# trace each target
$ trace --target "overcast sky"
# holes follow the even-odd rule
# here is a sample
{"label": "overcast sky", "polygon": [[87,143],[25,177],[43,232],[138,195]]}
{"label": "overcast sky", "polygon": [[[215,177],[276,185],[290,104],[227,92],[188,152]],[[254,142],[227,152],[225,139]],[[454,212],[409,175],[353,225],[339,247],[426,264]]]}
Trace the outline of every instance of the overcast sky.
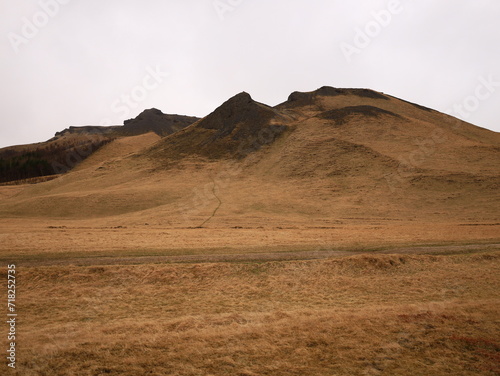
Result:
{"label": "overcast sky", "polygon": [[322,86],[371,88],[445,112],[453,110],[453,114],[482,127],[500,131],[499,111],[500,95],[500,1],[494,0],[214,0],[0,0],[0,46],[1,110],[0,147],[48,140],[56,132],[73,125],[121,124],[147,108],[154,107],[166,112],[204,117],[230,97],[242,91],[248,91],[255,100],[271,105],[282,103],[292,91],[311,91]]}

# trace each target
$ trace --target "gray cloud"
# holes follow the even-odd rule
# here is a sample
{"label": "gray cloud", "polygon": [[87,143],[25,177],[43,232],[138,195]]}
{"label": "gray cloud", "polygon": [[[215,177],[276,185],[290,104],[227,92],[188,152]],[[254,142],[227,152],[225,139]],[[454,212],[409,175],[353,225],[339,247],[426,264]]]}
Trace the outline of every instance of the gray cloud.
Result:
{"label": "gray cloud", "polygon": [[[492,76],[500,83],[500,24],[500,2],[491,0],[400,1],[401,11],[392,15],[387,25],[376,28],[377,16],[382,20],[391,1],[217,0],[150,1],[126,0],[48,0],[15,2],[0,0],[2,11],[0,15],[0,59],[2,124],[0,128],[0,146],[43,141],[67,126],[107,123],[119,124],[146,108],[156,107],[167,113],[204,116],[232,95],[245,90],[257,100],[273,105],[285,100],[290,92],[297,90],[313,90],[324,85],[340,87],[370,87],[445,112],[456,104],[468,106],[466,121],[500,132],[500,124],[497,119],[500,96],[500,84],[476,104],[471,98],[482,81]],[[372,28],[368,46],[359,49],[354,40],[358,30],[365,31],[369,24]],[[26,37],[26,19],[35,24],[36,35],[19,42],[17,54],[13,47],[12,38]],[[347,60],[341,48],[343,42],[361,51]],[[163,75],[156,82],[150,71],[159,70]],[[52,4],[45,11],[41,4]]]}

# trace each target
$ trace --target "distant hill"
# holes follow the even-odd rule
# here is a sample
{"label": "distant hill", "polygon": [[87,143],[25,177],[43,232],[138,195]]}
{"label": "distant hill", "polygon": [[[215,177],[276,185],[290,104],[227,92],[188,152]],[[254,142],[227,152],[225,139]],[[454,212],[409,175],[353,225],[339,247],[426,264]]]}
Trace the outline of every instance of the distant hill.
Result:
{"label": "distant hill", "polygon": [[123,126],[73,126],[56,133],[54,137],[45,142],[33,144],[8,147],[0,149],[0,183],[9,182],[53,175],[67,172],[105,145],[118,138],[134,136],[153,132],[162,137],[172,134],[188,126],[199,119],[198,118],[178,115],[167,115],[156,109],[150,109],[144,111],[135,118],[125,121]]}
{"label": "distant hill", "polygon": [[159,110],[152,108],[154,109],[145,110],[134,119],[126,120],[123,127],[116,130],[120,134],[127,135],[127,136],[143,134],[150,132],[153,132],[162,137],[167,136],[185,128],[195,122],[199,120],[199,118],[179,115],[171,115],[165,114]]}

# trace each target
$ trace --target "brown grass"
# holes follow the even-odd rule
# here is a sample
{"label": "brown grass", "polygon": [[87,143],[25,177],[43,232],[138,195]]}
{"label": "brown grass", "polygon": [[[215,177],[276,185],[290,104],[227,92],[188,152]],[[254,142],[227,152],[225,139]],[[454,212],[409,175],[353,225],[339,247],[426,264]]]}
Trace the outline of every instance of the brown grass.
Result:
{"label": "brown grass", "polygon": [[498,356],[500,331],[498,324],[500,259],[498,253],[452,256],[364,255],[332,260],[233,264],[157,265],[73,267],[18,267],[20,316],[19,361],[18,375],[302,375],[493,375],[499,372]]}
{"label": "brown grass", "polygon": [[[0,266],[15,261],[18,266],[19,342],[18,375],[365,375],[499,375],[498,345],[500,209],[498,154],[500,150],[500,135],[376,92],[324,88],[314,93],[294,93],[292,102],[272,108],[251,102],[245,94],[236,98],[244,105],[225,106],[216,114],[162,141],[154,134],[117,139],[89,157],[68,174],[41,184],[0,187]],[[262,137],[241,160],[230,153],[271,125],[288,127],[277,137]],[[418,165],[402,167],[401,160],[419,155]],[[325,112],[335,119],[317,118]],[[388,174],[396,180],[388,185]]]}
{"label": "brown grass", "polygon": [[[498,222],[500,173],[497,161],[500,149],[500,134],[482,129],[433,111],[425,111],[413,105],[370,91],[349,91],[324,88],[315,94],[313,104],[286,109],[269,107],[253,102],[244,95],[237,96],[206,118],[174,135],[160,140],[155,133],[118,139],[93,154],[70,173],[58,179],[33,186],[26,186],[7,200],[0,201],[0,217],[25,217],[76,219],[91,219],[114,216],[119,221],[179,226],[199,225],[208,217],[218,203],[212,192],[214,185],[222,204],[213,223],[220,221],[236,226],[288,225],[292,222],[307,225],[313,222],[346,223],[351,218],[429,222]],[[287,132],[274,134],[258,134],[271,126],[286,126]],[[247,151],[238,162],[225,157],[241,147]],[[342,125],[336,120],[317,118],[325,113],[341,115]],[[8,187],[0,187],[0,198],[9,193]]]}

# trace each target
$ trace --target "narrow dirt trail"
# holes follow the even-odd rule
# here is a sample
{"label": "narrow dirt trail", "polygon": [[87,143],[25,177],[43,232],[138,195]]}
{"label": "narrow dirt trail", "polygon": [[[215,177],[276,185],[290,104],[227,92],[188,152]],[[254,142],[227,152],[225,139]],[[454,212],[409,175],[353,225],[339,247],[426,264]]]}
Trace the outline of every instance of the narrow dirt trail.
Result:
{"label": "narrow dirt trail", "polygon": [[86,266],[109,265],[132,265],[162,263],[206,263],[229,262],[253,262],[286,261],[313,260],[341,257],[345,257],[362,254],[373,255],[396,254],[427,255],[449,255],[466,253],[485,252],[496,252],[500,251],[500,244],[474,244],[470,245],[424,246],[397,248],[393,248],[375,251],[346,251],[324,250],[289,252],[253,253],[196,255],[168,256],[119,257],[100,257],[53,259],[41,260],[28,260],[18,263],[27,266],[58,266],[65,265]]}
{"label": "narrow dirt trail", "polygon": [[196,228],[204,228],[202,227],[210,221],[210,220],[214,218],[217,212],[220,208],[222,204],[222,202],[218,195],[216,193],[216,188],[217,186],[215,181],[212,177],[213,187],[212,191],[214,196],[218,201],[218,204],[209,218],[208,218],[199,226]]}

